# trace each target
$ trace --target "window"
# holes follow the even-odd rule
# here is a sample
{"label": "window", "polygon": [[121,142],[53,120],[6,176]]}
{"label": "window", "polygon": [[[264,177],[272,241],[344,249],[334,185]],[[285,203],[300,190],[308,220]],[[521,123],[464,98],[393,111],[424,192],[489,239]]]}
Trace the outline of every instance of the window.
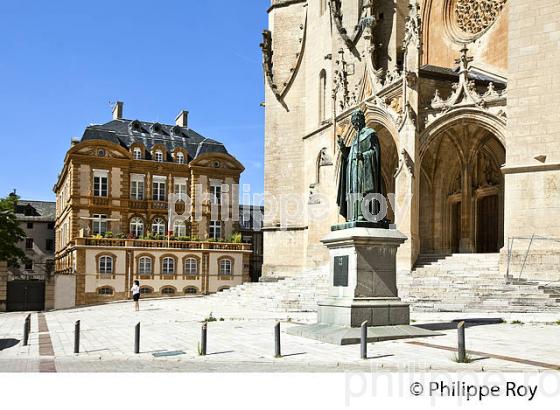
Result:
{"label": "window", "polygon": [[153,198],[151,198],[155,201],[165,201],[166,199],[166,179],[167,178],[163,177],[154,176],[153,179],[153,188],[152,193]]}
{"label": "window", "polygon": [[218,221],[211,221],[209,227],[209,235],[211,239],[217,239],[221,238],[221,223]]}
{"label": "window", "polygon": [[157,162],[163,162],[163,152],[160,150],[156,150],[154,154],[154,157]]}
{"label": "window", "polygon": [[176,291],[174,288],[170,287],[165,287],[161,289],[161,294],[164,295],[173,295],[177,292]]}
{"label": "window", "polygon": [[101,256],[99,259],[99,273],[102,274],[112,274],[113,272],[113,258],[110,256]]}
{"label": "window", "polygon": [[241,219],[240,223],[242,228],[245,229],[250,229],[251,227],[251,217],[250,213],[242,213],[241,215]]}
{"label": "window", "polygon": [[188,287],[184,289],[184,293],[187,294],[196,294],[198,293],[198,289],[195,287]]}
{"label": "window", "polygon": [[232,275],[232,261],[229,259],[221,259],[219,262],[219,275],[230,276]]}
{"label": "window", "polygon": [[144,175],[133,174],[132,176],[131,174],[131,199],[138,200],[143,200],[144,198]]}
{"label": "window", "polygon": [[153,289],[149,287],[141,287],[140,289],[140,293],[144,295],[152,294],[153,293]]}
{"label": "window", "polygon": [[197,276],[198,274],[198,263],[197,259],[193,258],[187,258],[185,261],[184,271],[184,275],[191,276]]}
{"label": "window", "polygon": [[165,235],[165,231],[166,225],[165,220],[162,218],[156,217],[152,222],[152,234],[157,235]]}
{"label": "window", "polygon": [[153,273],[152,264],[152,258],[148,257],[142,257],[139,259],[138,266],[138,274],[141,275],[150,275]]}
{"label": "window", "polygon": [[188,234],[187,233],[186,225],[184,220],[179,220],[174,222],[173,233],[174,237],[184,237]]}
{"label": "window", "polygon": [[33,229],[33,225],[34,226],[32,222],[28,222],[27,225],[27,229]]}
{"label": "window", "polygon": [[174,193],[178,195],[180,195],[181,199],[186,199],[187,189],[187,179],[185,178],[175,178],[174,181]]}
{"label": "window", "polygon": [[319,78],[319,122],[322,123],[326,118],[326,72],[323,68],[320,73]]}
{"label": "window", "polygon": [[25,247],[28,251],[29,250],[33,249],[34,243],[34,242],[33,238],[26,238],[25,243]]}
{"label": "window", "polygon": [[28,271],[32,271],[33,269],[33,264],[31,261],[30,263],[26,263],[25,266],[25,270]]}
{"label": "window", "polygon": [[46,245],[45,247],[47,251],[54,251],[54,240],[52,239],[46,239]]}
{"label": "window", "polygon": [[97,197],[108,197],[108,171],[104,170],[94,170],[93,195]]}
{"label": "window", "polygon": [[221,185],[213,185],[211,186],[212,204],[219,205],[221,204]]}
{"label": "window", "polygon": [[107,232],[107,215],[98,214],[94,214],[93,216],[92,225],[92,233],[95,235],[99,234],[103,234]]}
{"label": "window", "polygon": [[136,160],[141,160],[142,158],[142,150],[139,148],[137,147],[133,149],[133,158]]}
{"label": "window", "polygon": [[180,164],[184,164],[185,162],[185,157],[183,153],[181,152],[177,152],[176,155],[176,162]]}
{"label": "window", "polygon": [[103,287],[98,289],[98,295],[107,296],[112,296],[113,294],[113,289],[110,287]]}
{"label": "window", "polygon": [[162,264],[162,274],[165,275],[174,275],[175,273],[175,261],[172,257],[167,257],[163,259]]}
{"label": "window", "polygon": [[131,219],[130,224],[130,233],[131,233],[137,238],[141,237],[144,233],[144,223],[141,217],[135,217]]}

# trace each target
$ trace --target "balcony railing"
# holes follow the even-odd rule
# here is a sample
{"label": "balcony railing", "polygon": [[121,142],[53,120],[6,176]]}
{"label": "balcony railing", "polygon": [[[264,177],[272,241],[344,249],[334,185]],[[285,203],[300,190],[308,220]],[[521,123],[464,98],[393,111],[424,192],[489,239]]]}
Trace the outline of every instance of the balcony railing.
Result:
{"label": "balcony railing", "polygon": [[178,249],[193,250],[213,250],[236,251],[251,251],[251,244],[241,243],[209,242],[194,241],[160,240],[121,239],[111,238],[75,238],[75,246],[106,247],[146,248]]}
{"label": "balcony railing", "polygon": [[148,207],[148,201],[144,200],[136,200],[132,199],[130,200],[129,201],[129,207],[132,209],[147,209]]}

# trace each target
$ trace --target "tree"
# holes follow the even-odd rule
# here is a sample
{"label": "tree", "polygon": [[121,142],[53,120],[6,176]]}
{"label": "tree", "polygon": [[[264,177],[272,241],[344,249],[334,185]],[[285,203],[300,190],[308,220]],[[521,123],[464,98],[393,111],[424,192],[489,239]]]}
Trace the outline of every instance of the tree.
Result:
{"label": "tree", "polygon": [[9,266],[18,267],[21,263],[25,263],[29,260],[25,255],[24,251],[18,246],[19,242],[25,239],[26,235],[20,227],[15,214],[18,196],[14,194],[10,194],[5,198],[0,198],[0,260],[7,262]]}

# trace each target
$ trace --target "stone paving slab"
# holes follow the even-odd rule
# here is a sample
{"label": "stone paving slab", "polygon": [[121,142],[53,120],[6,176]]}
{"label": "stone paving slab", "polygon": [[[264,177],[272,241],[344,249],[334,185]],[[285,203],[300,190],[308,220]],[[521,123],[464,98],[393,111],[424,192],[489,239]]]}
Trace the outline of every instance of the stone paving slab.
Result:
{"label": "stone paving slab", "polygon": [[[41,334],[38,327],[38,314],[32,314],[32,332],[29,340],[30,346],[24,347],[19,343],[0,351],[0,371],[225,371],[368,371],[372,369],[396,370],[487,371],[542,371],[547,369],[524,361],[560,364],[560,324],[494,324],[471,326],[466,329],[468,349],[493,355],[505,355],[517,360],[504,360],[493,357],[475,357],[475,361],[469,364],[458,364],[453,361],[454,352],[434,347],[410,344],[410,339],[372,343],[368,345],[370,360],[359,359],[359,346],[337,346],[287,334],[287,329],[297,324],[314,323],[315,313],[277,313],[249,310],[242,307],[224,309],[206,298],[141,301],[141,312],[134,312],[130,303],[115,304],[44,313],[53,350],[53,356],[40,356],[39,345]],[[456,317],[441,317],[423,314],[421,318],[427,323],[438,323],[440,336],[417,339],[428,344],[454,348],[456,344],[456,325],[450,321]],[[0,340],[12,339],[21,340],[25,313],[0,314]],[[218,320],[208,323],[208,355],[204,357],[197,355],[202,321],[211,313]],[[274,359],[273,329],[278,320],[282,321],[282,359]],[[77,319],[81,321],[81,354],[73,354],[74,324]],[[134,325],[141,322],[141,353],[134,356]],[[157,354],[182,350],[182,355],[170,357],[153,357]],[[414,325],[422,326],[419,320]]]}

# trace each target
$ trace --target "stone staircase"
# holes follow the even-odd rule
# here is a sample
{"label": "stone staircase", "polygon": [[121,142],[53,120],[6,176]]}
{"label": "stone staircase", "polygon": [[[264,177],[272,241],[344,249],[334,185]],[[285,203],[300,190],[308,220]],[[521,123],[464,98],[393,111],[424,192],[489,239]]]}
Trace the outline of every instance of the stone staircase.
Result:
{"label": "stone staircase", "polygon": [[508,282],[498,270],[499,254],[455,254],[453,255],[421,255],[414,270],[409,274],[398,274],[399,296],[404,300],[411,303],[413,311],[468,312],[560,312],[560,285],[553,286],[537,282],[509,278]]}
{"label": "stone staircase", "polygon": [[272,281],[264,279],[264,281],[239,285],[207,297],[212,303],[216,303],[223,307],[231,307],[242,306],[252,309],[274,312],[312,312],[317,311],[317,301],[325,297],[328,291],[327,272],[318,270],[302,272],[296,275]]}

